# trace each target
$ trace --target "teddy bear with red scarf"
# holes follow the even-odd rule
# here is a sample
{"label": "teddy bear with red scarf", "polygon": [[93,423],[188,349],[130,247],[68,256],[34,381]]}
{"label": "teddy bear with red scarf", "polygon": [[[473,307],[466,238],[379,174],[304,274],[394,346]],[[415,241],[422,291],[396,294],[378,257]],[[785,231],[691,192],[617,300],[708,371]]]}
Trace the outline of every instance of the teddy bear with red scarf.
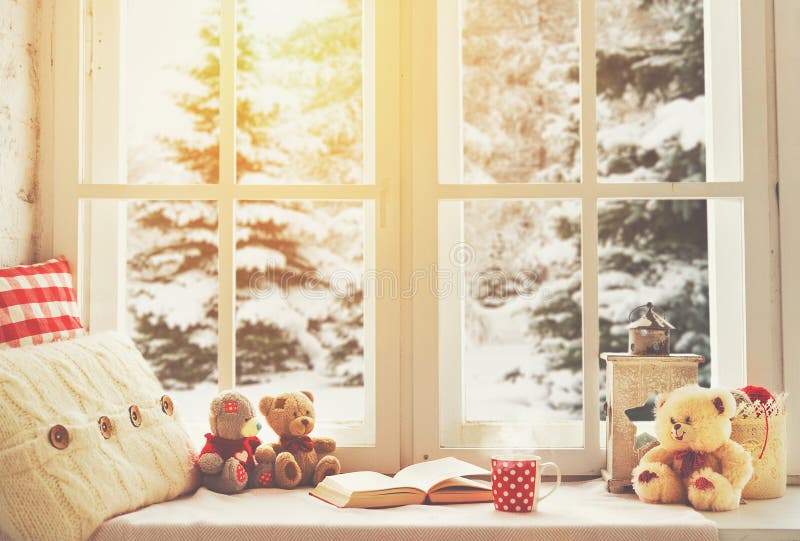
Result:
{"label": "teddy bear with red scarf", "polygon": [[251,402],[241,393],[227,390],[212,400],[210,407],[209,421],[211,432],[206,434],[206,443],[198,456],[197,463],[203,473],[204,485],[213,491],[225,494],[237,493],[247,488],[271,487],[273,483],[273,475],[275,454],[270,446],[262,445],[257,435],[261,428]]}
{"label": "teddy bear with red scarf", "polygon": [[300,485],[316,485],[327,476],[340,473],[341,467],[338,459],[330,454],[335,451],[336,443],[332,438],[311,438],[309,434],[315,426],[315,413],[312,393],[308,391],[282,393],[276,397],[266,396],[260,400],[259,408],[270,426],[280,438],[279,442],[271,444],[272,449],[276,455],[274,468],[275,486],[282,488],[293,488]]}
{"label": "teddy bear with red scarf", "polygon": [[644,455],[632,474],[633,487],[640,499],[648,503],[689,503],[698,510],[725,511],[738,508],[743,489],[751,477],[753,470],[751,455],[738,443],[730,439],[732,427],[730,419],[736,415],[736,405],[733,395],[728,391],[720,389],[707,389],[688,384],[665,395],[658,395],[656,402],[656,428],[659,444]]}

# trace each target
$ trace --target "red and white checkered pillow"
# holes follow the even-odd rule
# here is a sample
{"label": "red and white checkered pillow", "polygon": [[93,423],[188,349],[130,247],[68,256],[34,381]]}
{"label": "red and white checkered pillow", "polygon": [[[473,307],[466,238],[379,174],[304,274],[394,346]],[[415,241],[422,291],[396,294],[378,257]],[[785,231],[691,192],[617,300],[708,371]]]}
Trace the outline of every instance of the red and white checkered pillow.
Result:
{"label": "red and white checkered pillow", "polygon": [[79,319],[79,312],[68,263],[62,256],[39,264],[0,268],[0,348],[16,347],[53,342],[84,335],[85,331]]}

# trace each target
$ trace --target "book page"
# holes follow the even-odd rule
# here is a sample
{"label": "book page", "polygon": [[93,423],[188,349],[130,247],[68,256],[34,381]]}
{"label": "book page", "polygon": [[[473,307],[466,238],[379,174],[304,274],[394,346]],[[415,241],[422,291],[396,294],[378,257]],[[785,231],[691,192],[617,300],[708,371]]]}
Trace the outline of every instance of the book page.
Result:
{"label": "book page", "polygon": [[452,489],[461,490],[470,490],[491,491],[491,482],[479,479],[471,479],[463,477],[455,477],[444,480],[431,487],[430,492],[443,491]]}
{"label": "book page", "polygon": [[489,475],[490,471],[452,457],[418,463],[404,468],[395,475],[394,480],[402,486],[411,486],[428,493],[432,487],[445,480],[456,477],[475,475]]}
{"label": "book page", "polygon": [[412,485],[405,485],[397,480],[382,474],[376,472],[366,471],[361,471],[330,476],[326,477],[323,482],[327,485],[345,494],[357,492],[367,492],[378,491],[395,488],[399,488]]}

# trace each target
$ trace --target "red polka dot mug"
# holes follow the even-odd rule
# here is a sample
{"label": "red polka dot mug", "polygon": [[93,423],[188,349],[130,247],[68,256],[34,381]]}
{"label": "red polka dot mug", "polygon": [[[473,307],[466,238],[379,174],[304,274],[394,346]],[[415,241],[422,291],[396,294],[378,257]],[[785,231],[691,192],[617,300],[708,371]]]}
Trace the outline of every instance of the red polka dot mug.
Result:
{"label": "red polka dot mug", "polygon": [[[561,474],[559,467],[553,462],[542,462],[541,457],[534,455],[505,455],[491,457],[492,490],[495,509],[500,511],[515,512],[519,513],[536,511],[538,502],[550,495],[560,486]],[[556,469],[556,482],[547,493],[540,497],[539,490],[541,483],[541,471],[548,466]]]}

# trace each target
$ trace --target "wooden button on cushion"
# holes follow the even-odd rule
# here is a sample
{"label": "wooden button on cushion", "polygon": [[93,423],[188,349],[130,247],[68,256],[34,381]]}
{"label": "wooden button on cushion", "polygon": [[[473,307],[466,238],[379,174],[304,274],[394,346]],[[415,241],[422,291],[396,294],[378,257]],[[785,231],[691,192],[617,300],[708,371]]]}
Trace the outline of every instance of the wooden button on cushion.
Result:
{"label": "wooden button on cushion", "polygon": [[61,425],[54,425],[49,432],[49,440],[52,446],[57,449],[62,450],[68,447],[70,440],[69,433],[65,427]]}
{"label": "wooden button on cushion", "polygon": [[109,439],[111,437],[113,430],[113,426],[111,420],[107,416],[103,416],[99,418],[98,423],[101,433],[105,439]]}
{"label": "wooden button on cushion", "polygon": [[141,414],[139,409],[137,405],[132,405],[129,409],[129,413],[131,424],[135,427],[141,426],[142,422]]}
{"label": "wooden button on cushion", "polygon": [[164,413],[170,416],[173,415],[174,409],[174,405],[172,399],[167,395],[163,395],[161,398],[161,408]]}

